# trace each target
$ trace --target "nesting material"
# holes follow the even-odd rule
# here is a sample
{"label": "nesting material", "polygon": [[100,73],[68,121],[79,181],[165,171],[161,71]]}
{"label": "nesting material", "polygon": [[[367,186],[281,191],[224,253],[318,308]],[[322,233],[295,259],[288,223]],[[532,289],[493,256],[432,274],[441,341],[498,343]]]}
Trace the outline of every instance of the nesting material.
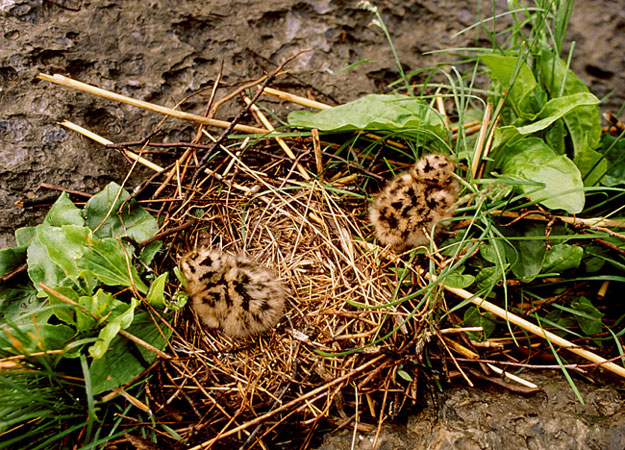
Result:
{"label": "nesting material", "polygon": [[[378,196],[369,211],[369,218],[374,227],[378,241],[384,245],[391,245],[396,251],[402,251],[428,243],[436,224],[442,220],[450,218],[453,214],[455,199],[459,191],[459,184],[453,176],[455,165],[447,156],[440,154],[428,154],[423,157],[407,172],[399,175],[390,182]],[[440,227],[436,227],[435,233],[440,232]]]}
{"label": "nesting material", "polygon": [[262,333],[274,326],[283,314],[286,294],[282,283],[278,281],[272,271],[243,255],[233,256],[211,248],[203,247],[182,256],[180,263],[181,269],[187,281],[187,291],[192,301],[192,305],[204,324],[212,328],[221,328],[225,334],[235,338],[244,338]]}

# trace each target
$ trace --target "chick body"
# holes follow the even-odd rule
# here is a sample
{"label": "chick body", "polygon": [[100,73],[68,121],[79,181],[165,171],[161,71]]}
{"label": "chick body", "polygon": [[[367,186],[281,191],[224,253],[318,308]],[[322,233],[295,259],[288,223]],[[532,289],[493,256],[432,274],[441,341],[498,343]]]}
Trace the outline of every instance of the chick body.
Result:
{"label": "chick body", "polygon": [[436,223],[452,216],[455,199],[459,191],[459,184],[453,176],[455,165],[449,158],[441,154],[428,154],[423,157],[408,171],[391,180],[378,196],[369,211],[369,217],[379,242],[384,245],[390,245],[398,251],[403,251],[417,246],[426,244]]}
{"label": "chick body", "polygon": [[220,328],[229,336],[239,338],[260,334],[275,325],[283,313],[286,296],[284,286],[276,278],[272,271],[243,255],[234,256],[214,249],[203,247],[184,255],[180,261],[180,267],[187,282],[187,292],[191,299],[193,307],[204,324],[212,328]]}

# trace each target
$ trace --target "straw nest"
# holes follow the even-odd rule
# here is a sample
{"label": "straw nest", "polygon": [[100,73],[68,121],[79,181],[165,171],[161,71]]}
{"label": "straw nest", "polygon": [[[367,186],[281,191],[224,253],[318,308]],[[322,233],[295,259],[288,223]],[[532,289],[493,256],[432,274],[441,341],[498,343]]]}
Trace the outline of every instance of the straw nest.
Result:
{"label": "straw nest", "polygon": [[[427,318],[431,307],[415,299],[392,305],[394,299],[409,296],[418,277],[416,272],[406,278],[412,281],[398,285],[398,274],[413,268],[394,253],[371,244],[370,227],[366,220],[367,199],[328,182],[303,180],[290,161],[272,157],[279,149],[270,146],[261,159],[250,150],[238,155],[229,151],[206,167],[193,192],[183,187],[195,169],[192,157],[187,174],[161,191],[161,198],[179,198],[164,215],[170,224],[194,221],[192,226],[172,240],[171,256],[198,245],[208,245],[232,253],[243,253],[272,268],[289,290],[285,316],[264,336],[234,341],[218,330],[204,328],[192,309],[187,308],[176,315],[170,349],[177,359],[161,364],[148,384],[159,420],[175,420],[178,433],[205,445],[233,445],[233,440],[250,445],[265,440],[295,439],[300,445],[310,440],[314,431],[322,423],[340,428],[356,421],[360,429],[372,431],[381,420],[400,411],[407,399],[415,400],[420,347],[429,334]],[[307,165],[310,154],[304,146],[298,153],[306,156],[299,163]],[[323,174],[329,178],[342,175],[338,172]]]}

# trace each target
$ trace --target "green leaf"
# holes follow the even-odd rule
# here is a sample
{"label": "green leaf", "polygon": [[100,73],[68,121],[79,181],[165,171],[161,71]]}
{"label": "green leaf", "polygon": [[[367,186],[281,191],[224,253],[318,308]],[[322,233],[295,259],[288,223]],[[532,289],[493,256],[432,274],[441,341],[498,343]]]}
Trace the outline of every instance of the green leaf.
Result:
{"label": "green leaf", "polygon": [[602,154],[595,150],[587,149],[585,151],[575,154],[574,158],[574,162],[579,169],[585,186],[593,186],[601,182],[608,171],[608,161]]}
{"label": "green leaf", "polygon": [[84,256],[88,248],[87,243],[90,238],[91,231],[85,226],[65,225],[61,227],[43,226],[37,227],[36,235],[39,240],[46,248],[49,256],[52,261],[61,268],[67,277],[73,281],[76,285],[81,287],[83,293],[90,295],[93,291],[97,283],[95,279],[91,277],[80,276],[79,262]]}
{"label": "green leaf", "polygon": [[0,250],[0,276],[5,275],[23,265],[26,261],[26,255],[27,249],[26,245],[21,247],[15,247],[3,249]]}
{"label": "green leaf", "polygon": [[[53,288],[57,288],[62,286],[74,289],[80,289],[51,258],[45,245],[39,240],[37,235],[28,247],[27,254],[28,274],[36,289],[38,297],[47,297],[47,294],[39,287],[39,283],[41,282]],[[36,227],[37,230],[51,228],[47,225],[43,224]]]}
{"label": "green leaf", "polygon": [[[60,320],[70,325],[76,325],[75,310],[76,308],[69,305],[54,295],[47,292],[49,303],[51,306],[57,305],[61,307],[53,309],[53,314]],[[72,289],[68,287],[61,287],[56,287],[55,291],[64,296],[78,303],[79,295]]]}
{"label": "green leaf", "polygon": [[531,124],[516,128],[521,135],[527,135],[539,132],[547,128],[555,122],[577,108],[588,105],[596,105],[600,102],[594,94],[586,93],[578,93],[567,96],[555,98],[548,101],[543,108],[532,120]]}
{"label": "green leaf", "polygon": [[480,246],[480,255],[487,261],[493,264],[498,264],[501,262],[506,263],[506,248],[507,244],[502,240],[496,239],[492,239],[489,244],[484,244]]}
{"label": "green leaf", "polygon": [[139,291],[144,294],[148,292],[148,289],[142,281],[135,267],[130,264],[130,273],[124,252],[119,241],[111,238],[99,240],[91,240],[88,244],[83,257],[78,262],[78,267],[95,277],[106,285],[115,286],[122,286],[131,287],[134,280],[134,284]]}
{"label": "green leaf", "polygon": [[578,268],[581,262],[584,251],[581,247],[568,244],[555,244],[549,252],[547,252],[542,269],[543,273],[555,272],[560,273],[566,270]]}
{"label": "green leaf", "polygon": [[10,284],[12,286],[0,285],[0,322],[6,323],[7,319],[10,319],[18,325],[27,324],[33,324],[33,319],[38,323],[45,323],[51,315],[52,311],[46,309],[42,311],[47,303],[47,299],[42,299],[37,297],[37,292],[30,281],[26,282],[21,281]]}
{"label": "green leaf", "polygon": [[[563,117],[573,145],[574,156],[573,160],[578,166],[586,186],[594,185],[606,171],[608,166],[606,161],[601,161],[595,166],[598,160],[594,150],[598,147],[601,136],[601,120],[599,108],[597,104],[577,107]],[[538,66],[540,74],[540,80],[552,97],[565,96],[580,93],[590,93],[585,83],[566,67],[566,63],[556,55],[545,49],[538,59]]]}
{"label": "green leaf", "polygon": [[152,306],[161,307],[161,308],[165,306],[164,293],[165,284],[167,280],[168,276],[168,272],[165,272],[152,282],[150,286],[149,291],[146,297],[146,302]]}
{"label": "green leaf", "polygon": [[15,235],[17,247],[26,246],[30,245],[31,242],[35,235],[36,231],[36,227],[32,226],[22,227],[16,230]]}
{"label": "green leaf", "polygon": [[491,289],[501,278],[503,274],[499,267],[500,266],[489,266],[481,269],[478,273],[475,279],[475,285],[477,290],[484,290]]}
{"label": "green leaf", "polygon": [[[542,139],[535,137],[528,137],[512,144],[508,148],[513,156],[505,161],[502,174],[516,176],[524,180],[544,184],[542,189],[532,186],[518,186],[519,190],[532,200],[538,202],[551,209],[562,209],[570,213],[580,213],[584,207],[585,199],[580,172],[573,162],[564,155],[558,155],[546,145]],[[576,190],[572,192],[566,191]]]}
{"label": "green leaf", "polygon": [[84,212],[89,229],[96,230],[94,234],[99,238],[113,238],[123,236],[128,236],[140,242],[152,237],[158,230],[157,221],[133,199],[126,202],[130,195],[116,183],[110,183],[106,188],[94,196],[87,202]]}
{"label": "green leaf", "polygon": [[410,375],[409,373],[402,369],[400,369],[397,371],[397,375],[406,381],[411,382],[413,381],[413,379]]}
{"label": "green leaf", "polygon": [[524,230],[519,231],[519,236],[526,238],[521,240],[509,240],[515,249],[514,254],[508,249],[508,260],[513,262],[510,268],[517,278],[524,282],[530,282],[541,273],[546,252],[546,245],[544,241],[544,226],[533,225]]}
{"label": "green leaf", "polygon": [[138,303],[137,299],[132,298],[131,303],[128,304],[115,300],[111,303],[115,305],[107,319],[107,323],[98,334],[98,340],[89,349],[89,354],[95,359],[101,359],[109,349],[111,342],[118,334],[120,330],[128,328],[134,319],[134,313]]}
{"label": "green leaf", "polygon": [[77,320],[76,322],[78,330],[83,331],[89,330],[98,326],[98,324],[92,314],[97,315],[100,319],[107,317],[117,305],[124,309],[128,304],[115,299],[111,294],[104,292],[101,288],[92,296],[81,296],[78,302],[81,307],[76,314]]}
{"label": "green leaf", "polygon": [[475,277],[469,274],[463,274],[464,266],[454,270],[446,275],[444,280],[444,284],[449,287],[462,289],[471,286],[475,280]]}
{"label": "green leaf", "polygon": [[53,226],[72,225],[84,226],[84,219],[82,218],[80,209],[75,206],[71,201],[67,193],[63,192],[49,210],[43,222],[45,224]]}
{"label": "green leaf", "polygon": [[477,57],[491,70],[491,78],[497,81],[508,93],[507,98],[510,102],[518,115],[526,109],[527,97],[536,87],[537,83],[533,73],[527,65],[518,57],[512,57],[488,54],[482,54]]}
{"label": "green leaf", "polygon": [[[156,355],[142,347],[137,346],[129,340],[117,335],[110,344],[110,350],[106,352],[102,358],[94,360],[91,365],[91,370],[94,395],[110,390],[125,384],[133,379],[152,363],[156,360]],[[160,326],[163,336],[150,317],[145,311],[139,311],[135,316],[133,323],[128,327],[127,331],[162,350],[165,346],[171,334],[171,330],[164,325]]]}
{"label": "green leaf", "polygon": [[[64,349],[76,333],[69,326],[62,324],[53,325],[49,324],[39,324],[35,325],[31,323],[15,328],[8,329],[7,327],[0,329],[0,346],[5,349],[12,349],[17,351],[22,354],[27,354],[37,352]],[[16,339],[22,348],[15,348]],[[10,339],[8,332],[15,339]]]}
{"label": "green leaf", "polygon": [[483,331],[482,333],[476,333],[470,332],[466,333],[474,340],[481,341],[488,339],[495,329],[496,325],[493,316],[488,313],[489,312],[482,313],[478,307],[474,306],[469,306],[465,311],[463,321],[464,319],[464,326],[469,327],[482,327]]}
{"label": "green leaf", "polygon": [[601,183],[607,186],[615,186],[625,184],[625,138],[619,138],[611,136],[607,133],[604,133],[602,137],[601,144],[599,151],[608,161],[608,167],[606,175]]}
{"label": "green leaf", "polygon": [[161,241],[156,241],[149,244],[142,248],[140,253],[139,258],[144,264],[149,266],[157,253],[161,248],[164,242]]}
{"label": "green leaf", "polygon": [[583,296],[582,296],[570,303],[572,309],[576,310],[574,316],[583,333],[587,336],[595,335],[601,333],[602,329],[602,324],[601,319],[603,314],[593,306],[590,300]]}
{"label": "green leaf", "polygon": [[291,112],[288,117],[289,125],[293,127],[315,128],[321,131],[341,132],[359,130],[391,131],[411,129],[421,130],[426,129],[441,137],[445,138],[444,122],[438,113],[429,107],[426,103],[419,99],[402,95],[368,95],[368,96],[346,104],[317,112],[299,111]]}
{"label": "green leaf", "polygon": [[566,149],[565,144],[565,138],[567,134],[563,120],[557,120],[548,130],[545,135],[545,140],[551,149],[552,148],[559,155],[565,154]]}

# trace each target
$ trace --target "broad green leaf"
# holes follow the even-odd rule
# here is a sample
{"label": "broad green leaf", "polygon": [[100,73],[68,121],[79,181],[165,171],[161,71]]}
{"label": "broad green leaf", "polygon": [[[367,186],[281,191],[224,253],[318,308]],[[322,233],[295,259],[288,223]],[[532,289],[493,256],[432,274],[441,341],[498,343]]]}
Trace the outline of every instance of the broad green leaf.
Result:
{"label": "broad green leaf", "polygon": [[445,276],[444,282],[445,286],[462,289],[471,286],[475,280],[475,277],[471,275],[462,273],[464,270],[464,266],[451,272]]}
{"label": "broad green leaf", "polygon": [[18,325],[27,324],[33,324],[33,319],[38,323],[45,323],[52,313],[49,309],[41,310],[47,305],[47,299],[42,299],[37,296],[37,292],[30,281],[26,282],[22,280],[16,282],[12,282],[10,286],[0,285],[0,322],[6,323],[8,317]]}
{"label": "broad green leaf", "polygon": [[111,342],[118,334],[120,330],[128,328],[134,319],[134,314],[138,301],[132,297],[131,304],[125,304],[121,302],[115,301],[116,305],[107,319],[107,323],[103,329],[99,332],[97,342],[89,348],[89,354],[95,359],[101,359],[109,349]]}
{"label": "broad green leaf", "polygon": [[567,134],[563,120],[557,120],[548,130],[545,135],[545,140],[550,147],[558,154],[564,154],[566,150],[565,143],[565,138]]}
{"label": "broad green leaf", "polygon": [[507,244],[503,240],[497,239],[492,239],[488,244],[480,245],[480,255],[487,261],[493,264],[498,264],[501,262],[506,263],[506,248]]}
{"label": "broad green leaf", "polygon": [[467,334],[475,340],[482,341],[489,338],[495,329],[496,325],[493,317],[487,312],[482,313],[478,307],[474,306],[469,306],[464,313],[464,326],[469,327],[483,327],[483,333],[475,333],[471,332]]}
{"label": "broad green leaf", "polygon": [[503,274],[499,267],[500,266],[489,266],[481,269],[476,276],[475,281],[476,290],[480,290],[491,289],[501,278]]}
{"label": "broad green leaf", "polygon": [[[124,338],[117,335],[110,344],[110,348],[101,359],[93,360],[90,370],[92,377],[94,395],[116,388],[130,381],[156,360],[156,355]],[[127,331],[162,350],[171,335],[171,330],[164,325],[160,325],[160,331],[155,325],[149,315],[144,311],[139,311],[135,316],[133,323],[128,327]],[[165,337],[161,336],[162,331]]]}
{"label": "broad green leaf", "polygon": [[[56,305],[61,306],[53,310],[53,314],[60,320],[70,325],[76,325],[76,320],[75,316],[76,308],[59,299],[58,297],[50,293],[47,293],[50,305]],[[78,304],[79,296],[72,288],[67,287],[58,287],[54,290],[63,296],[67,297]]]}
{"label": "broad green leaf", "polygon": [[[73,289],[78,287],[57,264],[53,262],[48,253],[46,246],[42,244],[37,235],[28,247],[27,254],[28,274],[36,289],[38,297],[47,297],[47,294],[39,287],[39,283],[41,282],[53,288],[57,288],[63,286],[68,287]],[[49,225],[42,224],[36,227],[37,230],[49,228]]]}
{"label": "broad green leaf", "polygon": [[542,139],[534,137],[529,137],[516,142],[509,146],[511,152],[514,156],[506,160],[503,167],[503,174],[516,176],[522,179],[543,184],[544,188],[538,188],[534,186],[519,186],[520,191],[526,195],[532,200],[538,202],[551,209],[562,209],[570,213],[578,213],[583,210],[585,199],[580,172],[573,162],[564,155],[558,155],[546,145]]}
{"label": "broad green leaf", "polygon": [[140,242],[152,237],[158,230],[157,221],[133,199],[126,202],[130,195],[116,183],[110,183],[106,188],[91,198],[87,203],[84,210],[87,223],[90,229],[95,230],[94,235],[99,238],[113,238],[123,236],[128,236]]}
{"label": "broad green leaf", "polygon": [[165,272],[155,279],[150,286],[149,291],[146,297],[146,302],[151,305],[161,308],[165,306],[164,293],[165,284],[167,280],[168,276],[168,272]]}
{"label": "broad green leaf", "polygon": [[162,247],[163,243],[162,241],[155,241],[142,248],[140,253],[139,258],[144,264],[149,266],[157,253]]}
{"label": "broad green leaf", "polygon": [[521,135],[527,135],[539,132],[547,128],[559,119],[563,117],[570,112],[580,107],[590,105],[596,105],[600,102],[593,94],[587,93],[577,93],[566,96],[550,99],[543,108],[533,119],[532,123],[516,128]]}
{"label": "broad green leaf", "polygon": [[21,266],[26,263],[26,258],[27,246],[22,246],[20,247],[16,247],[1,249],[0,252],[0,276],[5,275]]}
{"label": "broad green leaf", "polygon": [[602,180],[602,184],[609,186],[625,185],[625,138],[619,138],[611,136],[607,133],[604,133],[601,141],[601,145],[598,151],[608,160],[608,166],[605,178]]}
{"label": "broad green leaf", "polygon": [[581,247],[568,244],[556,244],[546,254],[542,270],[543,273],[555,272],[560,273],[566,270],[578,268],[581,262],[584,251]]}
{"label": "broad green leaf", "polygon": [[[598,104],[577,107],[564,116],[564,119],[573,145],[574,155],[573,159],[579,168],[586,186],[593,185],[607,169],[607,161],[600,161],[592,173],[588,173],[595,165],[597,158],[592,152],[598,147],[601,135],[601,119]],[[565,96],[580,93],[589,93],[589,90],[584,82],[579,79],[571,70],[567,70],[566,63],[556,55],[545,49],[538,59],[538,66],[540,74],[540,80],[552,97]]]}
{"label": "broad green leaf", "polygon": [[[5,349],[11,349],[16,350],[23,354],[27,354],[37,352],[64,349],[76,333],[69,326],[62,324],[53,325],[45,323],[35,325],[31,323],[15,328],[4,327],[0,329],[0,346]],[[15,347],[16,340],[22,348]],[[11,337],[6,333],[8,332]]]}
{"label": "broad green leaf", "polygon": [[[509,261],[514,261],[511,266],[512,271],[522,282],[530,282],[541,273],[542,268],[546,252],[546,244],[544,240],[544,226],[532,225],[523,230],[515,230],[517,236],[525,239],[510,239],[509,242],[514,246],[514,250],[506,248],[508,255],[507,257]],[[507,228],[506,232],[510,233],[513,231]]]}
{"label": "broad green leaf", "polygon": [[91,277],[79,276],[81,271],[78,265],[79,261],[83,258],[87,248],[87,243],[90,239],[90,232],[89,228],[83,226],[69,225],[65,225],[61,227],[43,226],[37,227],[36,235],[39,240],[46,248],[50,258],[55,264],[61,268],[67,277],[80,287],[83,293],[88,294],[92,293],[97,283],[95,279]]}
{"label": "broad green leaf", "polygon": [[533,73],[527,65],[523,62],[521,58],[488,54],[482,54],[477,57],[488,67],[491,72],[492,78],[498,82],[508,93],[507,99],[510,101],[517,114],[521,115],[522,112],[531,113],[531,111],[525,111],[526,107],[527,97],[536,87],[537,83]]}
{"label": "broad green leaf", "polygon": [[43,222],[45,224],[53,226],[73,225],[84,226],[84,219],[82,218],[80,209],[75,206],[71,201],[67,193],[63,192],[52,206],[46,216]]}
{"label": "broad green leaf", "polygon": [[35,235],[36,231],[36,227],[32,226],[22,227],[16,230],[15,235],[17,247],[26,246],[30,245],[31,242]]}
{"label": "broad green leaf", "polygon": [[115,286],[123,286],[130,287],[133,283],[140,292],[144,294],[148,292],[148,289],[142,281],[135,267],[130,264],[130,273],[128,269],[128,264],[124,252],[119,241],[111,238],[99,240],[91,240],[87,245],[87,249],[82,257],[78,262],[78,266],[82,270],[81,274],[88,273],[95,277],[106,285]]}
{"label": "broad green leaf", "polygon": [[288,117],[289,125],[294,127],[315,128],[321,131],[341,132],[359,130],[390,131],[412,129],[426,129],[441,137],[445,138],[444,122],[437,112],[430,108],[426,103],[419,99],[400,95],[368,95],[368,96],[346,104],[317,112],[299,111],[291,112]]}
{"label": "broad green leaf", "polygon": [[608,171],[608,161],[602,154],[595,150],[587,149],[583,152],[574,155],[574,162],[577,166],[582,174],[583,180],[585,186],[593,186],[597,184],[601,181]]}
{"label": "broad green leaf", "polygon": [[122,308],[126,308],[127,304],[116,299],[110,294],[100,289],[92,296],[81,296],[78,302],[81,307],[77,313],[77,326],[78,330],[83,331],[90,330],[99,324],[92,315],[93,314],[101,320],[103,318],[108,318],[116,306]]}
{"label": "broad green leaf", "polygon": [[573,301],[570,307],[579,313],[574,314],[575,319],[579,325],[583,333],[587,336],[595,335],[601,333],[602,329],[602,324],[601,319],[603,314],[593,306],[590,300],[583,296]]}
{"label": "broad green leaf", "polygon": [[121,327],[119,323],[109,323],[103,328],[98,335],[98,339],[96,343],[89,347],[89,353],[93,358],[95,360],[102,358],[107,351],[109,350],[109,346],[112,340],[117,336],[119,331]]}

